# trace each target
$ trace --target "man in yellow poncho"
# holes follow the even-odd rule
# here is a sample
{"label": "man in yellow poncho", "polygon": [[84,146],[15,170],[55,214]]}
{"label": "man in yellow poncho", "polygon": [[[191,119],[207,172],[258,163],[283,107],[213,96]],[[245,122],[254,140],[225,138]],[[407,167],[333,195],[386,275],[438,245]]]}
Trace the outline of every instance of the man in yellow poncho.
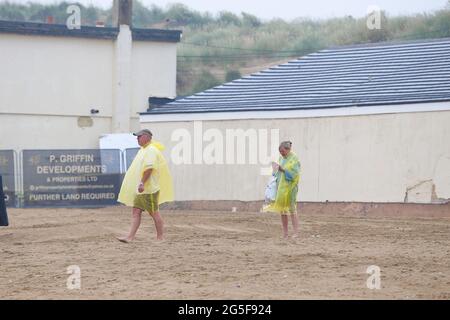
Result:
{"label": "man in yellow poncho", "polygon": [[276,195],[274,201],[263,207],[263,212],[275,212],[280,214],[282,223],[284,238],[288,238],[288,226],[289,216],[291,216],[293,228],[293,236],[295,239],[298,235],[297,197],[298,189],[298,185],[300,178],[300,162],[296,154],[291,151],[292,142],[288,141],[283,141],[278,148],[281,156],[278,163],[274,163],[274,174],[276,178]]}
{"label": "man in yellow poncho", "polygon": [[162,145],[152,140],[152,134],[150,130],[145,129],[133,134],[138,138],[138,143],[141,147],[130,166],[125,175],[118,198],[118,201],[133,208],[132,213],[132,225],[128,236],[117,238],[119,241],[127,243],[133,241],[141,221],[141,215],[143,211],[148,211],[154,220],[157,234],[157,240],[163,240],[163,221],[159,211],[159,205],[174,200],[172,179],[165,159],[161,152],[164,148]]}

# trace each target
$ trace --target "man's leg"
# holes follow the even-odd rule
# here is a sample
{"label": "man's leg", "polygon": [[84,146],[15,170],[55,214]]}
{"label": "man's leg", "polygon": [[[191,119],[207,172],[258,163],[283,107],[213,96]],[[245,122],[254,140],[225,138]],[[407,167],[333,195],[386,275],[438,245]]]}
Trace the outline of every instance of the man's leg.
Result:
{"label": "man's leg", "polygon": [[163,231],[164,223],[160,214],[159,211],[155,211],[157,212],[150,213],[154,221],[156,229],[157,235],[157,240],[163,240]]}
{"label": "man's leg", "polygon": [[141,221],[141,216],[142,210],[138,208],[133,208],[132,215],[132,222],[131,229],[128,236],[119,238],[116,238],[120,241],[125,242],[130,242],[134,240],[137,231],[140,225]]}
{"label": "man's leg", "polygon": [[283,232],[283,236],[284,238],[288,238],[288,216],[284,214],[281,215],[281,216]]}

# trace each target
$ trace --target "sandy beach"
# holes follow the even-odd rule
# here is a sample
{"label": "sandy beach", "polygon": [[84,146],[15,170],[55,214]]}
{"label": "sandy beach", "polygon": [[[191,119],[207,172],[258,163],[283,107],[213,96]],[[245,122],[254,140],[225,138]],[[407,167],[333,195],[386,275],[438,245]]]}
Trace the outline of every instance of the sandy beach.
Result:
{"label": "sandy beach", "polygon": [[[157,243],[153,220],[147,215],[143,216],[141,227],[134,242],[129,244],[120,243],[114,238],[127,233],[131,219],[130,209],[122,206],[94,209],[8,209],[10,227],[0,227],[0,299],[450,299],[450,218],[332,216],[300,214],[300,238],[285,240],[281,238],[281,224],[276,214],[239,212],[178,211],[161,211],[165,222],[165,240]],[[380,267],[381,289],[369,289],[367,268],[373,265]],[[67,267],[77,265],[80,271],[81,289],[69,289],[66,282],[70,276]]]}

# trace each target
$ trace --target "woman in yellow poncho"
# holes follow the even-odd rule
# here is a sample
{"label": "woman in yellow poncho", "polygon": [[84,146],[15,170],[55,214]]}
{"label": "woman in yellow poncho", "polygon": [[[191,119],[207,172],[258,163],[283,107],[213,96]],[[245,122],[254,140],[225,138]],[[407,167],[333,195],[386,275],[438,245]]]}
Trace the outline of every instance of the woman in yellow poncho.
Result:
{"label": "woman in yellow poncho", "polygon": [[285,141],[280,144],[279,149],[281,156],[278,164],[274,162],[274,174],[276,177],[276,183],[277,183],[275,200],[263,207],[263,211],[268,212],[275,212],[280,214],[281,216],[283,231],[283,237],[288,238],[288,226],[289,214],[291,217],[293,228],[293,236],[295,239],[298,235],[297,197],[298,189],[298,185],[300,178],[300,163],[296,154],[291,151],[292,142],[288,141]]}
{"label": "woman in yellow poncho", "polygon": [[172,201],[174,197],[172,181],[168,167],[165,159],[161,152],[165,148],[159,143],[152,140],[152,134],[149,130],[145,129],[133,134],[138,138],[138,143],[141,147],[125,175],[118,198],[118,201],[128,206],[133,207],[132,216],[132,225],[128,236],[117,238],[119,241],[127,243],[133,241],[140,224],[142,211],[148,211],[154,220],[157,234],[157,240],[163,240],[163,221],[159,212],[159,205],[165,202]]}

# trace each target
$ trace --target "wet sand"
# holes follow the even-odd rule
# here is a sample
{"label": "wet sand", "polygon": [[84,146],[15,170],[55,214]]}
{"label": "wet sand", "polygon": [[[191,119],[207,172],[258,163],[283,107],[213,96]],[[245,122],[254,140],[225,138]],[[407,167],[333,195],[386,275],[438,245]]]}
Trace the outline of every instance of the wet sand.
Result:
{"label": "wet sand", "polygon": [[[300,236],[296,239],[281,240],[281,224],[278,215],[265,213],[188,211],[161,211],[165,222],[165,240],[157,243],[153,220],[147,215],[143,215],[141,227],[134,242],[129,244],[118,242],[115,237],[127,234],[131,219],[131,210],[119,206],[97,209],[8,209],[10,227],[0,227],[0,299],[450,299],[450,218],[332,216],[300,213]],[[69,290],[67,286],[68,275],[67,268],[72,265],[79,266],[81,273],[81,288]],[[380,268],[381,289],[367,288],[367,268],[373,264]]]}

